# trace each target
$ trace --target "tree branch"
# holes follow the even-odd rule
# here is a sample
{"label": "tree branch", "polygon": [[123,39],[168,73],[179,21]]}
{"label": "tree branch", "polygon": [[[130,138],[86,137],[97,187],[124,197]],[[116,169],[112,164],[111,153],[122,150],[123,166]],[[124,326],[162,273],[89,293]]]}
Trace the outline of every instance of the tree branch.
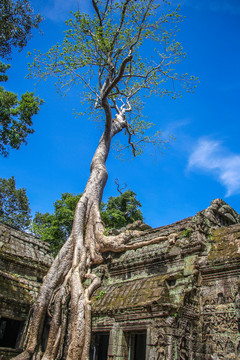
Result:
{"label": "tree branch", "polygon": [[96,2],[94,1],[96,0],[92,0],[92,3],[95,11],[99,19],[99,24],[102,28],[102,20],[98,7]]}
{"label": "tree branch", "polygon": [[125,69],[127,65],[132,59],[132,53],[130,49],[129,53],[125,59],[123,60],[119,70],[118,74],[115,78],[106,89],[102,95],[102,99],[106,98],[110,93],[112,89],[116,86],[121,79],[124,73]]}
{"label": "tree branch", "polygon": [[116,41],[121,30],[122,26],[123,25],[126,12],[128,4],[131,0],[125,0],[125,1],[122,12],[121,17],[120,23],[118,28],[113,39],[111,46],[111,53],[113,49]]}
{"label": "tree branch", "polygon": [[126,127],[126,131],[128,134],[128,142],[132,149],[133,156],[136,157],[136,149],[132,141],[131,140],[132,135],[133,135],[129,130],[128,126]]}
{"label": "tree branch", "polygon": [[138,34],[137,34],[135,42],[130,46],[130,50],[134,49],[133,48],[138,42],[143,29],[143,25],[145,22],[147,15],[152,3],[153,3],[153,0],[149,0],[146,11],[145,12],[141,22],[141,26],[140,24],[139,27]]}

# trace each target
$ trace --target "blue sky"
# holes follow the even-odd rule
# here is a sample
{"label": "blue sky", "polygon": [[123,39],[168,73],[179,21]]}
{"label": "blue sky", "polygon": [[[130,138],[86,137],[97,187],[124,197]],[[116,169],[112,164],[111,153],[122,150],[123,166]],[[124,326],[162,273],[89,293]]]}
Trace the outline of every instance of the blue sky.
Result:
{"label": "blue sky", "polygon": [[[194,94],[186,94],[181,98],[176,100],[153,98],[147,100],[145,111],[151,121],[158,124],[159,128],[166,134],[172,134],[176,137],[164,154],[150,155],[150,151],[130,162],[120,162],[111,153],[107,162],[109,177],[103,200],[117,195],[116,186],[113,181],[117,178],[137,193],[137,197],[143,204],[142,210],[146,222],[154,227],[165,225],[195,214],[199,210],[206,208],[214,198],[222,198],[240,213],[240,147],[239,143],[240,121],[239,93],[240,87],[240,69],[239,65],[240,51],[240,2],[236,0],[174,0],[174,4],[181,3],[181,12],[186,18],[180,26],[179,38],[187,53],[187,59],[179,66],[179,72],[187,72],[199,76],[200,82]],[[27,90],[33,90],[45,100],[40,112],[34,119],[35,134],[29,137],[28,144],[17,151],[12,150],[9,157],[0,159],[0,176],[8,178],[14,174],[18,187],[26,187],[33,215],[35,211],[45,212],[53,210],[53,203],[64,192],[78,193],[83,191],[89,175],[90,162],[99,138],[100,132],[93,122],[89,122],[86,116],[76,119],[72,113],[72,109],[80,106],[80,89],[76,89],[64,99],[57,96],[52,80],[35,85],[33,79],[25,79],[27,72],[27,62],[31,61],[26,56],[28,50],[39,49],[44,51],[61,39],[65,20],[71,10],[75,11],[77,7],[88,12],[90,0],[51,0],[43,1],[35,0],[31,2],[35,9],[43,14],[45,19],[41,26],[43,35],[36,32],[25,50],[20,53],[14,52],[6,88],[20,94]]]}

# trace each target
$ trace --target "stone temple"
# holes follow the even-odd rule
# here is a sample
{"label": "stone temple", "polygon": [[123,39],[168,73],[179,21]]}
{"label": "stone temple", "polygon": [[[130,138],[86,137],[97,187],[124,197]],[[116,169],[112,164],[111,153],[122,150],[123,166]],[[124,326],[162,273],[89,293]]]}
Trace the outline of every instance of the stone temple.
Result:
{"label": "stone temple", "polygon": [[[152,229],[138,222],[127,227],[143,230],[141,238],[130,240],[131,243],[165,237],[157,243],[118,254],[110,253],[106,254],[104,263],[93,270],[102,280],[102,286],[93,295],[92,337],[90,355],[90,360],[213,360],[240,359],[240,216],[222,200],[216,198],[209,207],[193,216],[170,225]],[[5,225],[0,225],[0,360],[9,359],[18,353],[23,345],[29,311],[38,291],[42,279],[52,261],[47,244],[31,236],[15,230]]]}

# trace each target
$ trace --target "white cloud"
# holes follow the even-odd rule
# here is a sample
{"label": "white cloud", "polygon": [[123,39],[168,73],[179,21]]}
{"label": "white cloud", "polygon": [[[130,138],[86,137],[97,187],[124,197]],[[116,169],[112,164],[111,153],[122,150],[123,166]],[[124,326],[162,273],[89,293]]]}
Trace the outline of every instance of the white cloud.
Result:
{"label": "white cloud", "polygon": [[174,121],[170,123],[165,131],[167,133],[173,133],[177,130],[182,128],[190,124],[193,121],[189,118],[183,118],[185,119],[180,119],[176,121]]}
{"label": "white cloud", "polygon": [[234,194],[240,193],[240,155],[231,153],[226,149],[222,146],[220,142],[205,138],[201,138],[197,143],[192,153],[189,158],[188,169],[199,169],[207,172],[211,175],[215,176],[217,180],[224,186],[225,186],[227,191],[226,197],[230,196]]}

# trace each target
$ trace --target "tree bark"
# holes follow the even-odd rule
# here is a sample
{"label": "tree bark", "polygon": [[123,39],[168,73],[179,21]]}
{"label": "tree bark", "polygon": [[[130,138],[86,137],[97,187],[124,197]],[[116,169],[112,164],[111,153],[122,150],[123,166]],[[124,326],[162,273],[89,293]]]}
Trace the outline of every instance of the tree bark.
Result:
{"label": "tree bark", "polygon": [[[43,282],[38,298],[33,307],[33,312],[28,331],[28,338],[25,345],[25,351],[15,358],[19,360],[36,359],[49,360],[62,359],[65,350],[67,360],[88,359],[91,330],[91,305],[90,298],[93,292],[100,284],[100,280],[91,271],[91,266],[102,262],[101,247],[99,241],[99,234],[103,235],[104,226],[101,220],[99,209],[108,175],[105,164],[109,152],[112,135],[111,117],[107,124],[91,163],[91,173],[84,192],[76,207],[72,230],[71,234],[55,259]],[[45,348],[42,340],[44,329],[48,328],[48,322],[50,322]],[[90,279],[91,283],[86,289],[83,283],[86,279]]]}
{"label": "tree bark", "polygon": [[[104,105],[106,117],[106,124],[105,129],[91,163],[91,173],[85,189],[76,207],[72,230],[71,234],[55,259],[49,271],[45,277],[36,302],[33,307],[33,311],[29,326],[25,343],[25,350],[14,359],[19,360],[54,360],[58,359],[75,360],[87,360],[89,356],[89,351],[91,332],[91,295],[100,284],[100,279],[90,272],[93,265],[100,264],[103,260],[102,253],[109,251],[117,252],[139,247],[158,242],[161,238],[128,246],[127,242],[131,237],[141,235],[139,231],[129,231],[115,237],[104,235],[104,225],[101,219],[99,209],[108,175],[105,164],[108,156],[112,138],[125,127],[125,116],[124,111],[112,121],[111,114],[111,109],[106,101]],[[84,283],[88,278],[92,282],[86,287]]]}

